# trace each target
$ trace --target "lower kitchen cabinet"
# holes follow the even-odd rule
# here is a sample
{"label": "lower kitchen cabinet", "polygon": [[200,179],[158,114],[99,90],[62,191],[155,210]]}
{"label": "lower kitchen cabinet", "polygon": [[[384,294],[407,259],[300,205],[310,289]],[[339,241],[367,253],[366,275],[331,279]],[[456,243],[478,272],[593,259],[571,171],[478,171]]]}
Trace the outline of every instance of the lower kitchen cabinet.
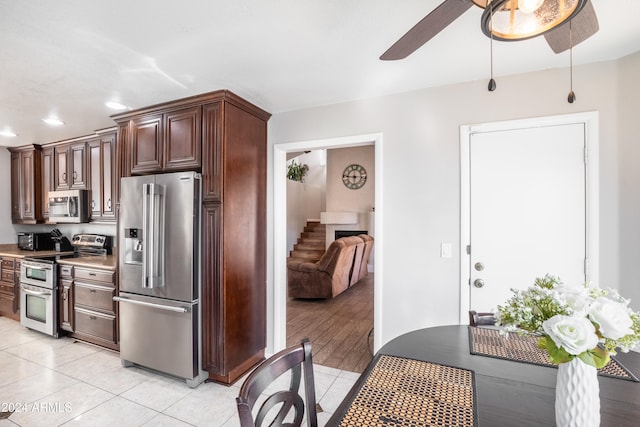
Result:
{"label": "lower kitchen cabinet", "polygon": [[117,308],[112,296],[116,295],[115,276],[115,271],[65,265],[60,270],[60,328],[69,332],[72,337],[119,351],[118,338],[118,325]]}
{"label": "lower kitchen cabinet", "polygon": [[59,282],[59,325],[60,329],[70,332],[74,332],[74,319],[73,274],[73,267],[68,265],[64,265],[60,267]]}
{"label": "lower kitchen cabinet", "polygon": [[75,316],[76,334],[88,336],[92,338],[90,341],[97,340],[101,343],[108,344],[109,347],[117,342],[116,338],[117,328],[117,323],[115,314],[107,314],[102,312],[89,309],[85,309],[75,306]]}
{"label": "lower kitchen cabinet", "polygon": [[18,259],[11,257],[2,256],[0,263],[0,315],[19,320],[19,296],[20,292],[19,283],[19,278],[20,264]]}

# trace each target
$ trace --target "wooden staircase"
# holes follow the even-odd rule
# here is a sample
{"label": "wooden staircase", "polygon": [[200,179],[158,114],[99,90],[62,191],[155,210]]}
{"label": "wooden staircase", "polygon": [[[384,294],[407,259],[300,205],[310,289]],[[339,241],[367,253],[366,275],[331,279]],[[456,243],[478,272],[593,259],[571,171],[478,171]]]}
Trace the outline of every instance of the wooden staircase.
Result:
{"label": "wooden staircase", "polygon": [[297,260],[315,263],[321,258],[325,251],[325,243],[326,239],[325,230],[325,225],[321,224],[317,221],[308,221],[296,244],[295,243],[294,248],[290,253],[289,260]]}

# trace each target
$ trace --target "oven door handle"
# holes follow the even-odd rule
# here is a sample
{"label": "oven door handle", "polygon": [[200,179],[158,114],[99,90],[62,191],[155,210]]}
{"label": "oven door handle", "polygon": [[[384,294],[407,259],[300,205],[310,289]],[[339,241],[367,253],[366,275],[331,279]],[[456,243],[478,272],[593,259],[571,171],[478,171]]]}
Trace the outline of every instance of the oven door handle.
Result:
{"label": "oven door handle", "polygon": [[25,293],[26,294],[34,296],[51,296],[52,294],[51,292],[45,291],[46,292],[38,291],[33,291],[22,287],[22,289]]}

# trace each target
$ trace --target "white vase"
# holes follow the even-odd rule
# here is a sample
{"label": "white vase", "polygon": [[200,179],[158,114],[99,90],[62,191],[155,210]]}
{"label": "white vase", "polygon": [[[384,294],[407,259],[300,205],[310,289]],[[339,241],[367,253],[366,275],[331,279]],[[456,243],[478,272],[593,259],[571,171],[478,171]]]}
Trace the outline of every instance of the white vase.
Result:
{"label": "white vase", "polygon": [[575,358],[567,363],[563,363],[558,366],[555,401],[555,415],[557,427],[598,427],[600,423],[600,410],[599,387],[596,368]]}

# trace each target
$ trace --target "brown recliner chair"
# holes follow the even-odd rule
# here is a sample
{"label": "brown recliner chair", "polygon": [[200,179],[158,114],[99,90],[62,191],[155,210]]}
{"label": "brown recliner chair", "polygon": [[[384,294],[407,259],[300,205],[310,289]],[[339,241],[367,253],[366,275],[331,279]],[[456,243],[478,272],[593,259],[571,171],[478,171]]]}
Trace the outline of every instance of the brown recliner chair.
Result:
{"label": "brown recliner chair", "polygon": [[363,257],[365,250],[365,241],[360,236],[356,236],[361,240],[355,244],[356,248],[353,261],[351,270],[349,276],[349,287],[356,284],[360,279],[360,273],[361,265],[363,261]]}
{"label": "brown recliner chair", "polygon": [[299,261],[288,261],[287,268],[288,296],[292,298],[333,298],[347,289],[350,285],[356,252],[358,245],[363,246],[363,240],[356,236],[339,238],[331,243],[320,260],[315,263]]}
{"label": "brown recliner chair", "polygon": [[368,275],[368,260],[372,251],[373,246],[374,242],[374,238],[371,236],[366,234],[362,234],[358,236],[364,240],[365,245],[360,268],[359,273],[358,280],[362,279]]}

